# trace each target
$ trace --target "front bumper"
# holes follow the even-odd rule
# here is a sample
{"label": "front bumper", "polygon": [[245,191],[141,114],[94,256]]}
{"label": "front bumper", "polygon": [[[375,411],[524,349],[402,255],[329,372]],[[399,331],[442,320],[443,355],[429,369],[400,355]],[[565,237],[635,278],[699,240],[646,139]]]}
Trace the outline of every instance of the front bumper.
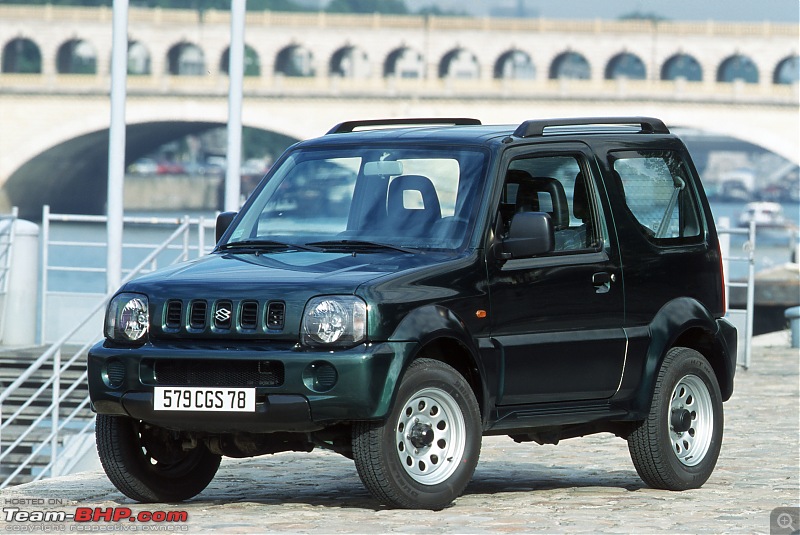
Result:
{"label": "front bumper", "polygon": [[[88,352],[88,381],[93,410],[101,414],[128,416],[170,429],[214,433],[250,432],[254,433],[315,431],[338,422],[360,420],[378,420],[387,416],[400,375],[416,347],[415,342],[392,342],[361,345],[351,349],[331,351],[299,349],[289,344],[203,347],[173,344],[145,345],[135,348],[115,347],[101,341]],[[154,386],[256,387],[256,412],[154,411]],[[265,362],[282,372],[280,380],[271,379],[267,386],[235,374],[204,374],[204,368],[239,368],[251,365],[257,368]],[[187,369],[191,369],[183,376],[160,374],[159,369]],[[315,381],[315,372],[325,369],[324,381]],[[237,384],[222,384],[232,381]]]}

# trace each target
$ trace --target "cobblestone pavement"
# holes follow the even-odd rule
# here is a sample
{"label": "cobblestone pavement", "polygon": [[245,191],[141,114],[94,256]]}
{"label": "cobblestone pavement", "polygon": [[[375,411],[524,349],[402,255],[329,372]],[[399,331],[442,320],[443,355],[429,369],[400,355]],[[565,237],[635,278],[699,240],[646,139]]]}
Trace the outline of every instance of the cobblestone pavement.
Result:
{"label": "cobblestone pavement", "polygon": [[[755,347],[750,370],[738,370],[734,395],[725,405],[726,430],[720,459],[713,475],[703,488],[684,492],[659,491],[646,487],[636,475],[624,441],[606,434],[563,441],[559,446],[515,443],[507,437],[486,437],[477,471],[466,491],[451,507],[438,512],[392,510],[381,507],[362,486],[352,462],[331,452],[288,453],[243,460],[224,459],[217,477],[201,495],[183,504],[136,504],[116,491],[100,471],[19,486],[0,492],[2,508],[15,507],[28,512],[37,510],[75,512],[78,507],[128,507],[136,512],[187,511],[188,521],[174,524],[119,522],[81,523],[69,522],[55,523],[9,521],[5,512],[0,520],[0,532],[43,531],[149,531],[249,533],[563,533],[621,532],[626,533],[770,533],[770,514],[775,508],[800,506],[799,350],[790,349],[785,335]],[[771,533],[788,533],[792,530],[773,529]]]}

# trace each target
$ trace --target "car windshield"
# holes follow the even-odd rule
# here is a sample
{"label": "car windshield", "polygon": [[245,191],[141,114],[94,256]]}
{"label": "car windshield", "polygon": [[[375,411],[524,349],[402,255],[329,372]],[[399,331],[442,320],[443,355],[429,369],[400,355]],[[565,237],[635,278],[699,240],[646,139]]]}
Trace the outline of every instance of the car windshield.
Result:
{"label": "car windshield", "polygon": [[349,249],[378,250],[459,249],[465,247],[471,230],[487,158],[485,151],[456,149],[451,146],[439,148],[412,148],[348,146],[340,148],[320,150],[298,149],[282,161],[246,205],[244,215],[231,233],[225,248],[232,249],[239,243],[254,243],[261,240],[286,244],[309,245],[324,251]]}

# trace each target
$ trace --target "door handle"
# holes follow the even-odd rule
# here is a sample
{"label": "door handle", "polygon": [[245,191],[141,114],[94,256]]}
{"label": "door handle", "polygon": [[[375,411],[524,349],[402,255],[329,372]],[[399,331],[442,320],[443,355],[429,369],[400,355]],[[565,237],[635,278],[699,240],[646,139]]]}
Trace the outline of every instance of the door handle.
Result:
{"label": "door handle", "polygon": [[597,272],[592,275],[592,283],[596,289],[596,293],[605,293],[609,291],[611,283],[616,280],[615,274],[606,272]]}

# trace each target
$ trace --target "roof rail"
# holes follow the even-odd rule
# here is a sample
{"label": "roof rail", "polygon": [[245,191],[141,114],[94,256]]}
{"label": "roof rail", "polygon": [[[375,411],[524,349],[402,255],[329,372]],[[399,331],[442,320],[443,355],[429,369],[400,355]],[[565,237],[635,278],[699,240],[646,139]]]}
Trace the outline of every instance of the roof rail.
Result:
{"label": "roof rail", "polygon": [[347,133],[352,132],[357,128],[366,127],[376,127],[400,125],[416,125],[420,126],[431,125],[481,125],[480,120],[469,118],[395,118],[391,119],[358,120],[342,122],[338,124],[325,134]]}
{"label": "roof rail", "polygon": [[660,119],[649,117],[584,117],[580,118],[569,118],[534,120],[523,121],[515,131],[513,135],[520,138],[543,136],[545,129],[552,127],[577,126],[612,125],[635,125],[641,128],[640,132],[647,134],[670,134],[669,130]]}

